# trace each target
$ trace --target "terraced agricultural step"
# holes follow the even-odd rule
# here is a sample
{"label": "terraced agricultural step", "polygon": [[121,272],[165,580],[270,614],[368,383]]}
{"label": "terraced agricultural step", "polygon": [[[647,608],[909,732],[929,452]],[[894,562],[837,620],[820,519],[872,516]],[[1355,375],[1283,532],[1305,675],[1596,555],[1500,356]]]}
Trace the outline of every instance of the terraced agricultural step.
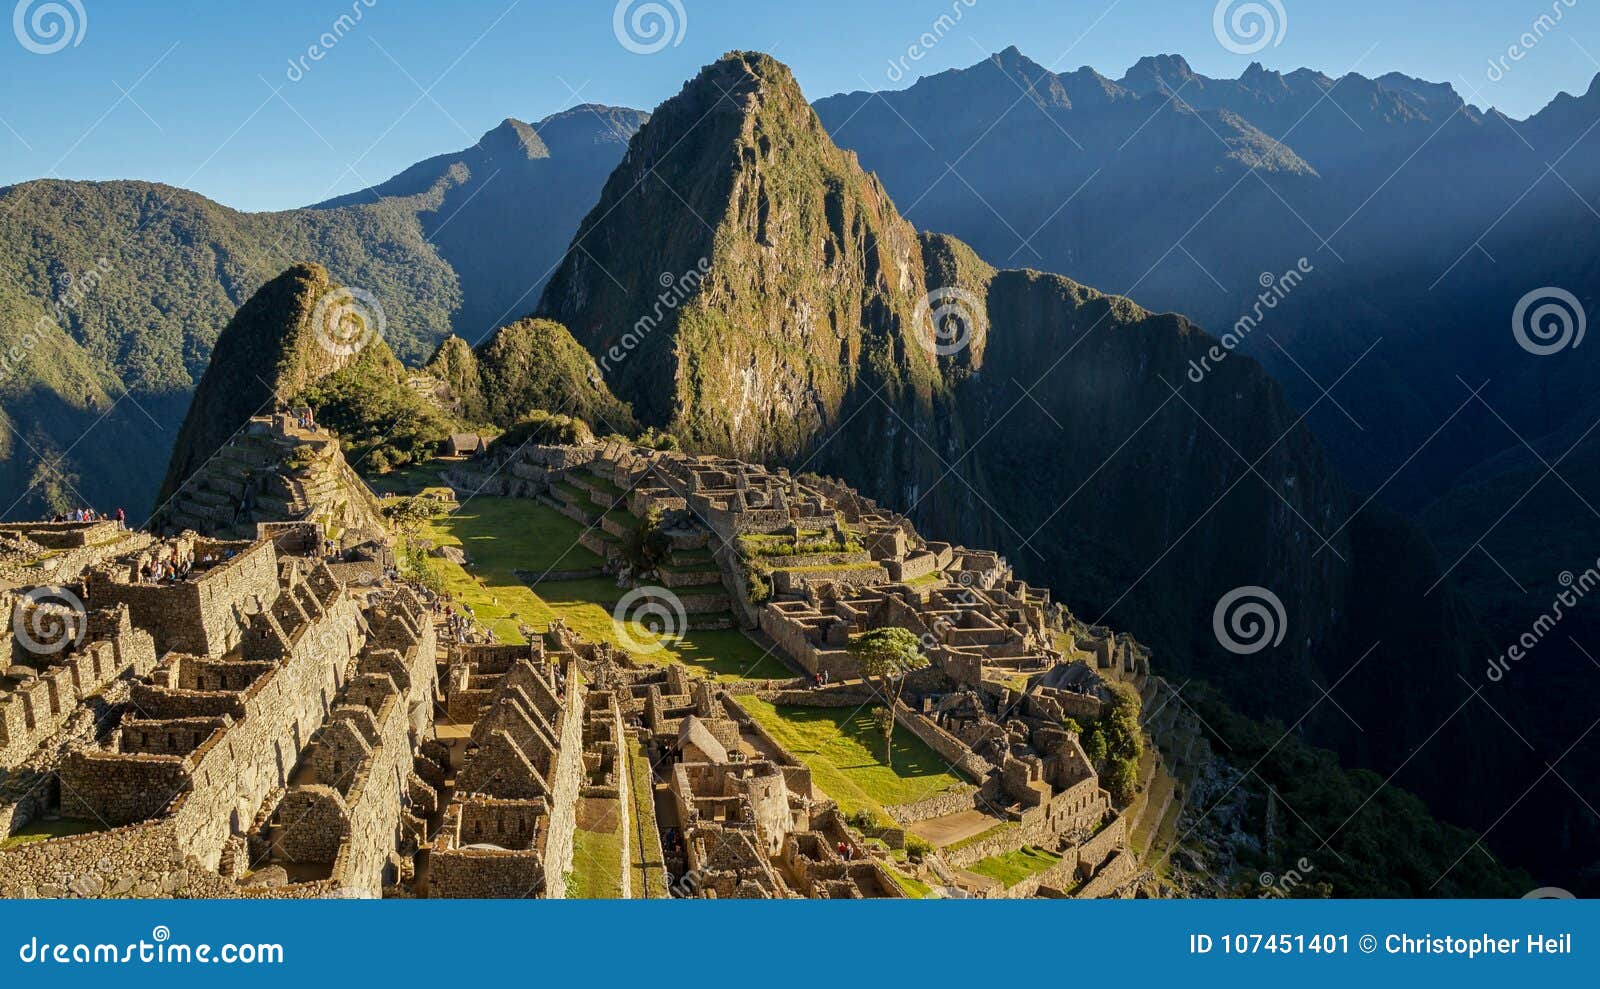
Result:
{"label": "terraced agricultural step", "polygon": [[185,498],[191,502],[210,507],[231,507],[234,501],[227,493],[203,487],[185,491]]}

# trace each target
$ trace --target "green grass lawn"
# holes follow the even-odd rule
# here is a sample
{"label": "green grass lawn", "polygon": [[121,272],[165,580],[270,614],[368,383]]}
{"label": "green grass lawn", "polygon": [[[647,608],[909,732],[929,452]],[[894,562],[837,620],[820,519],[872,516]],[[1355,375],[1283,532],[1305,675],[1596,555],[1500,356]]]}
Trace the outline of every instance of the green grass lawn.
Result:
{"label": "green grass lawn", "polygon": [[567,885],[566,896],[573,899],[615,899],[621,897],[622,845],[620,834],[615,830],[604,832],[576,828],[574,832],[573,843],[572,872]]}
{"label": "green grass lawn", "polygon": [[100,830],[101,826],[96,822],[70,818],[62,818],[51,821],[36,821],[27,825],[9,837],[0,839],[0,851],[53,838],[87,833]]}
{"label": "green grass lawn", "polygon": [[363,478],[378,496],[392,495],[405,495],[410,496],[420,494],[425,488],[441,485],[439,475],[445,464],[436,461],[425,464],[413,465],[381,475],[364,473]]}
{"label": "green grass lawn", "polygon": [[[624,646],[611,612],[627,591],[608,578],[541,582],[535,590],[524,578],[552,570],[573,570],[601,566],[600,557],[575,543],[584,527],[537,500],[479,496],[469,501],[461,510],[432,522],[424,534],[437,544],[462,545],[472,563],[469,571],[442,559],[435,561],[449,593],[471,605],[480,622],[488,626],[502,642],[521,642],[518,623],[545,629],[552,618],[562,617],[573,630],[590,641]],[[778,659],[739,630],[699,630],[686,632],[676,640],[662,640],[635,623],[629,626],[630,637],[640,642],[661,644],[659,651],[634,654],[641,662],[680,662],[722,678],[788,679],[795,675]]]}
{"label": "green grass lawn", "polygon": [[740,697],[739,702],[753,718],[812,770],[814,783],[837,802],[847,816],[864,809],[886,819],[884,807],[921,800],[965,783],[935,752],[905,728],[896,728],[893,738],[893,767],[883,764],[881,736],[870,709],[779,707],[752,697]]}
{"label": "green grass lawn", "polygon": [[435,524],[435,542],[460,545],[477,568],[486,572],[496,571],[508,574],[517,569],[540,573],[547,570],[578,570],[601,566],[603,562],[599,556],[578,543],[585,526],[534,500],[478,496],[468,501],[463,508]]}
{"label": "green grass lawn", "polygon": [[658,832],[651,767],[648,757],[637,738],[630,735],[626,740],[631,786],[631,823],[634,831],[631,842],[631,896],[637,899],[667,898],[667,875],[658,842],[645,841],[645,836],[656,836]]}
{"label": "green grass lawn", "polygon": [[969,871],[996,880],[1009,887],[1060,862],[1061,857],[1041,849],[1025,847],[1008,853],[986,857],[970,867]]}
{"label": "green grass lawn", "polygon": [[897,883],[908,898],[917,899],[925,899],[931,896],[932,891],[930,886],[913,877],[905,875],[893,868],[889,868],[888,871],[892,879]]}

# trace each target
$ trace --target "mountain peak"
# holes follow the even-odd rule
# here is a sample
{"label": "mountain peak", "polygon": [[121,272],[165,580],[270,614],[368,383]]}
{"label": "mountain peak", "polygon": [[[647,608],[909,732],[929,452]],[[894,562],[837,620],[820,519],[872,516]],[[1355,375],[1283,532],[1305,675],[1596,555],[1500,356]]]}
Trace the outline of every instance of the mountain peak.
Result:
{"label": "mountain peak", "polygon": [[1017,45],[1012,45],[991,56],[991,61],[1009,74],[1022,73],[1031,76],[1049,74],[1049,70],[1039,64],[1024,54]]}
{"label": "mountain peak", "polygon": [[1188,83],[1204,78],[1196,75],[1184,57],[1175,53],[1143,57],[1125,73],[1122,83],[1130,88],[1140,91],[1164,88],[1175,91]]}
{"label": "mountain peak", "polygon": [[686,83],[678,95],[657,109],[655,117],[669,111],[689,114],[688,121],[710,117],[744,116],[765,105],[809,112],[809,107],[791,70],[771,56],[761,52],[734,50],[706,66]]}
{"label": "mountain peak", "polygon": [[161,499],[171,496],[250,417],[268,412],[326,375],[349,363],[368,343],[382,348],[381,306],[336,285],[325,268],[315,263],[297,263],[262,286],[249,298],[219,335],[174,447]]}
{"label": "mountain peak", "polygon": [[528,123],[509,117],[498,126],[485,134],[474,148],[488,155],[509,155],[516,158],[530,160],[550,157],[549,150],[534,127]]}

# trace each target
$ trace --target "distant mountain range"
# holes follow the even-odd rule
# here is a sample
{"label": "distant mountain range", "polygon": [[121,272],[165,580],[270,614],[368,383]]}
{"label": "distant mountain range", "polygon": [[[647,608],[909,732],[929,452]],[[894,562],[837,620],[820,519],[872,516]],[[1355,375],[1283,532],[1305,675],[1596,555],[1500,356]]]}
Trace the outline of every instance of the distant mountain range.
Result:
{"label": "distant mountain range", "polygon": [[[1558,572],[1590,566],[1600,544],[1600,435],[1591,346],[1540,359],[1516,344],[1511,315],[1526,292],[1561,285],[1592,310],[1600,283],[1599,85],[1521,122],[1466,105],[1450,87],[1392,74],[1376,79],[1250,68],[1239,80],[1204,79],[1174,55],[1143,60],[1117,82],[1086,69],[1056,75],[1010,49],[968,69],[932,76],[901,92],[833,96],[810,107],[785,67],[742,52],[716,63],[653,114],[588,106],[530,125],[509,119],[468,150],[424,161],[374,188],[299,211],[241,215],[193,194],[147,184],[34,182],[0,191],[0,301],[11,323],[50,314],[31,362],[0,382],[7,424],[0,483],[21,495],[11,514],[37,511],[58,474],[96,503],[150,508],[179,421],[222,327],[254,291],[295,262],[311,261],[381,301],[392,351],[416,367],[453,333],[433,367],[501,426],[552,395],[582,404],[584,413],[673,429],[694,448],[838,474],[935,532],[1004,549],[1020,571],[1155,646],[1168,673],[1214,680],[1251,715],[1270,716],[1421,792],[1450,819],[1484,828],[1518,800],[1491,842],[1516,846],[1556,821],[1564,840],[1523,851],[1530,864],[1595,860],[1597,826],[1555,781],[1519,802],[1527,776],[1570,744],[1576,719],[1543,716],[1569,697],[1596,697],[1578,648],[1551,641],[1546,670],[1474,703],[1486,660],[1530,623]],[[1218,645],[1210,612],[1221,595],[1243,584],[1274,588],[1292,619],[1282,648],[1244,660]],[[957,300],[969,339],[947,354],[924,338],[928,295]],[[1561,497],[1575,544],[1549,540],[1548,495]],[[110,265],[88,292],[66,296],[62,277],[95,267]],[[1216,340],[1249,315],[1239,354],[1214,360]],[[231,410],[239,369],[230,367],[205,404]],[[1570,753],[1572,772],[1600,777],[1600,745]],[[192,419],[193,456],[217,438]],[[1520,743],[1505,723],[1534,726]],[[1567,625],[1578,645],[1590,619]]]}
{"label": "distant mountain range", "polygon": [[[1469,105],[1452,86],[1398,75],[1332,77],[1305,69],[1282,75],[1254,64],[1237,80],[1204,78],[1174,55],[1145,58],[1115,82],[1088,69],[1054,74],[1011,48],[970,68],[927,77],[902,92],[840,94],[815,105],[833,137],[877,174],[914,223],[959,235],[988,259],[1060,272],[1160,309],[1180,309],[1216,336],[1234,333],[1277,379],[1355,488],[1422,521],[1452,582],[1464,589],[1489,632],[1471,679],[1517,728],[1488,723],[1497,743],[1553,763],[1568,780],[1600,779],[1600,744],[1577,742],[1600,686],[1600,616],[1592,604],[1568,609],[1559,632],[1542,640],[1530,668],[1491,685],[1487,664],[1541,625],[1566,577],[1593,567],[1600,538],[1600,349],[1579,344],[1584,322],[1600,315],[1600,77],[1583,95],[1562,94],[1526,121]],[[1535,844],[1549,866],[1595,860],[1594,812],[1553,775],[1502,802],[1504,833],[1558,831],[1564,840]],[[1312,269],[1287,292],[1262,287],[1301,265]],[[1541,305],[1559,303],[1555,288],[1571,298],[1544,313],[1544,340],[1531,332]],[[1424,677],[1416,688],[1450,692],[1461,685]],[[1346,514],[1317,523],[1322,534],[1345,530]],[[1513,326],[1522,301],[1522,330],[1534,347],[1520,345]]]}

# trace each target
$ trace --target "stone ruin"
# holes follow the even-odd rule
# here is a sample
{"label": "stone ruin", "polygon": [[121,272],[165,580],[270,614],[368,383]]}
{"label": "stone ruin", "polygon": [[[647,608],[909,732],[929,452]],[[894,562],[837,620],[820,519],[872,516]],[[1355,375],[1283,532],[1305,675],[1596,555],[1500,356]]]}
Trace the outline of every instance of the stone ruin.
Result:
{"label": "stone ruin", "polygon": [[453,648],[445,691],[448,718],[471,729],[450,748],[448,769],[454,771],[454,793],[429,851],[427,895],[437,897],[562,897],[571,861],[576,805],[584,778],[585,683],[579,673],[579,655],[557,636],[552,644],[541,638],[527,646],[466,645]]}
{"label": "stone ruin", "polygon": [[[1105,895],[1127,888],[1133,868],[1127,839],[1135,820],[1168,814],[1170,805],[1144,806],[1155,760],[1141,762],[1140,801],[1133,807],[1115,808],[1066,723],[1092,724],[1106,714],[1110,680],[1130,682],[1147,703],[1170,695],[1170,687],[1150,673],[1149,651],[1129,636],[1080,622],[1045,591],[1019,579],[1000,555],[923,538],[912,523],[833,479],[774,470],[724,458],[648,450],[611,442],[572,447],[525,446],[495,464],[472,465],[471,485],[544,500],[590,528],[584,545],[615,561],[626,518],[660,513],[674,549],[668,568],[648,579],[674,588],[683,549],[712,558],[741,624],[764,632],[794,669],[831,684],[827,691],[768,689],[766,699],[788,704],[873,703],[848,648],[853,637],[871,629],[900,626],[916,634],[931,665],[905,678],[907,700],[894,716],[971,782],[966,789],[889,811],[908,830],[953,815],[981,813],[997,832],[945,856],[958,867],[1030,844],[1061,855],[1064,864],[1048,878],[1077,895]],[[739,722],[671,672],[635,675],[623,699],[652,745],[689,765],[722,765],[740,760]],[[778,884],[756,865],[763,845],[731,836],[716,860],[741,862],[717,895],[772,895]],[[1207,756],[1176,705],[1162,705],[1165,716],[1150,726],[1151,736],[1182,745],[1184,765]],[[690,775],[683,808],[692,811],[694,795],[726,802],[727,774]],[[702,816],[696,826],[744,835],[742,828]],[[758,573],[769,585],[769,596],[759,601],[748,591]]]}
{"label": "stone ruin", "polygon": [[[43,825],[42,837],[0,851],[0,892],[7,896],[377,896],[402,879],[432,807],[423,750],[432,744],[436,641],[430,607],[411,587],[392,583],[354,595],[317,558],[281,554],[272,540],[217,542],[187,533],[111,560],[90,572],[81,585],[82,632],[47,650],[11,643],[13,665],[0,682],[0,839]],[[182,578],[151,582],[146,562],[174,554],[197,561]]]}

